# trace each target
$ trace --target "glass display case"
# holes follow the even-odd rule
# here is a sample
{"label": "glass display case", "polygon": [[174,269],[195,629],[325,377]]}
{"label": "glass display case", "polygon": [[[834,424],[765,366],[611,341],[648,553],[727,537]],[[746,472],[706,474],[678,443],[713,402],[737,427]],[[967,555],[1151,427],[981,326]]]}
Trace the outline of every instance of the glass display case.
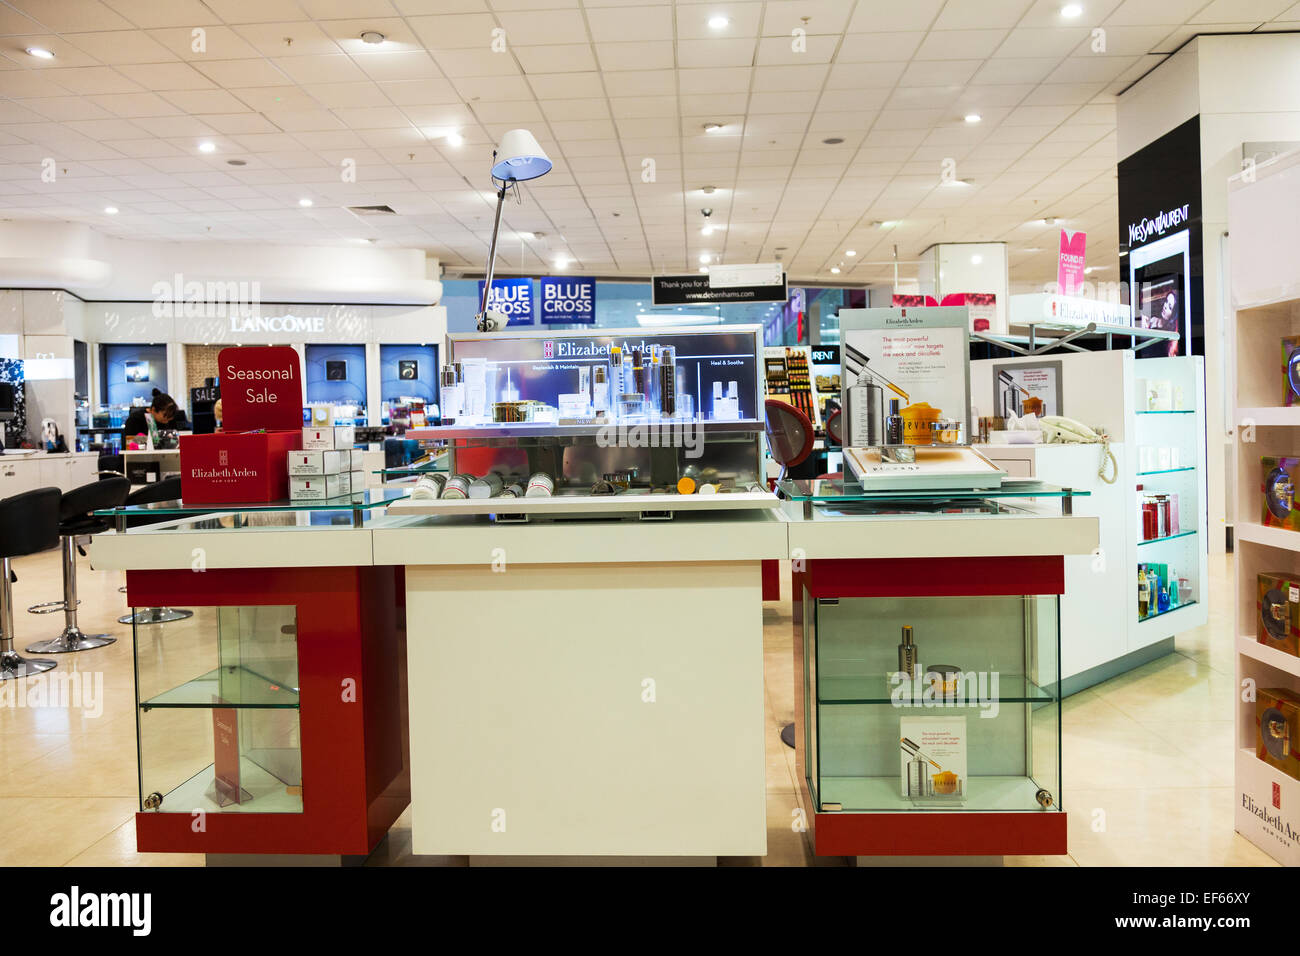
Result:
{"label": "glass display case", "polygon": [[[447,480],[428,477],[421,490],[391,513],[500,513],[528,515],[549,511],[582,511],[584,501],[603,499],[595,507],[608,514],[612,502],[628,501],[626,510],[665,516],[707,498],[762,506],[772,506],[763,479],[764,426],[758,325],[714,328],[657,328],[571,332],[529,331],[449,336],[440,389],[442,425],[406,431],[434,451],[447,450]],[[528,499],[527,505],[475,504],[477,499]]]}
{"label": "glass display case", "polygon": [[191,814],[199,810],[208,812],[303,813],[296,608],[292,606],[228,606],[199,608],[193,617],[161,631],[155,626],[135,624],[140,800],[142,811]]}
{"label": "glass display case", "polygon": [[1057,595],[995,595],[952,597],[815,598],[804,591],[804,723],[808,786],[815,806],[822,811],[1035,811],[1061,808],[1059,641]]}

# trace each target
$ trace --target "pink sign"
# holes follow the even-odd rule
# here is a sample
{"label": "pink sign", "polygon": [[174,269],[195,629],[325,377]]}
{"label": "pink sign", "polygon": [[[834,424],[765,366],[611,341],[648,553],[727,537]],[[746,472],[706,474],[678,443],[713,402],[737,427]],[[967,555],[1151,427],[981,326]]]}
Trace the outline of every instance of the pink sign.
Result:
{"label": "pink sign", "polygon": [[1057,284],[1061,295],[1075,295],[1081,293],[1083,284],[1086,254],[1086,233],[1081,231],[1072,232],[1062,228],[1060,238],[1058,273]]}

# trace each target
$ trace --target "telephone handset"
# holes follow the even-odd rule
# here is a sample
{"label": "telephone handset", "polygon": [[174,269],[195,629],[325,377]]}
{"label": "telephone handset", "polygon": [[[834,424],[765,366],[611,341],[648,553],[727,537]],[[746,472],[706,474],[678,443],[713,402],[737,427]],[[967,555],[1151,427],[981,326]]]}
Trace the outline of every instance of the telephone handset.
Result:
{"label": "telephone handset", "polygon": [[1039,419],[1040,429],[1044,443],[1096,443],[1104,441],[1104,436],[1078,421],[1061,416],[1046,416]]}
{"label": "telephone handset", "polygon": [[[1109,446],[1109,438],[1104,432],[1100,434],[1089,427],[1075,420],[1061,416],[1044,416],[1039,422],[1043,443],[1073,443],[1102,444],[1101,459],[1098,476],[1104,482],[1113,484],[1117,478],[1118,468],[1117,461]],[[1110,466],[1110,477],[1106,477],[1108,461]]]}

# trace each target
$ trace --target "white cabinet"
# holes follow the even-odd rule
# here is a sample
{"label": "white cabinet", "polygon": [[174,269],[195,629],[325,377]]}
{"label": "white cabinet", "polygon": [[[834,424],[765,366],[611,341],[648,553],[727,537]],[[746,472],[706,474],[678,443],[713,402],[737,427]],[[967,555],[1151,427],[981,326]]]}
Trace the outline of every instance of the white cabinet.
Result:
{"label": "white cabinet", "polygon": [[96,480],[98,456],[93,454],[61,455],[47,455],[40,454],[31,456],[0,455],[0,497],[6,497],[43,487],[55,487],[65,491]]}

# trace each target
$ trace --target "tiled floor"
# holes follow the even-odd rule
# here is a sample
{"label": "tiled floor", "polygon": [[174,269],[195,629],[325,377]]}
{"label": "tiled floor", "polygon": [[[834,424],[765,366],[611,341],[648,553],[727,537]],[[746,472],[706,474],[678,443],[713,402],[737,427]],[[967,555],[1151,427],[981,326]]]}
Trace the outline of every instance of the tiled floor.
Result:
{"label": "tiled floor", "polygon": [[[1069,813],[1069,857],[1006,859],[1013,865],[1271,865],[1271,859],[1232,831],[1232,746],[1233,656],[1228,595],[1232,558],[1211,558],[1211,623],[1177,638],[1177,652],[1066,700],[1063,725],[1064,801]],[[202,856],[135,853],[133,815],[138,801],[130,629],[114,621],[125,610],[120,573],[92,571],[83,558],[80,574],[82,630],[115,634],[120,640],[106,648],[60,657],[57,673],[76,674],[92,692],[102,682],[102,698],[83,698],[81,707],[30,707],[12,684],[0,686],[0,815],[25,824],[0,844],[0,865],[202,865]],[[766,858],[722,861],[742,865],[843,865],[842,859],[814,860],[793,824],[797,810],[794,753],[779,742],[778,731],[793,715],[793,673],[788,603],[765,605],[768,850]],[[51,553],[18,560],[15,596],[19,609],[60,595],[58,554]],[[404,817],[392,831],[382,862],[404,865],[463,865],[463,858],[412,858],[408,820]],[[34,616],[19,610],[16,625],[17,647],[54,635],[61,628],[61,615]]]}

